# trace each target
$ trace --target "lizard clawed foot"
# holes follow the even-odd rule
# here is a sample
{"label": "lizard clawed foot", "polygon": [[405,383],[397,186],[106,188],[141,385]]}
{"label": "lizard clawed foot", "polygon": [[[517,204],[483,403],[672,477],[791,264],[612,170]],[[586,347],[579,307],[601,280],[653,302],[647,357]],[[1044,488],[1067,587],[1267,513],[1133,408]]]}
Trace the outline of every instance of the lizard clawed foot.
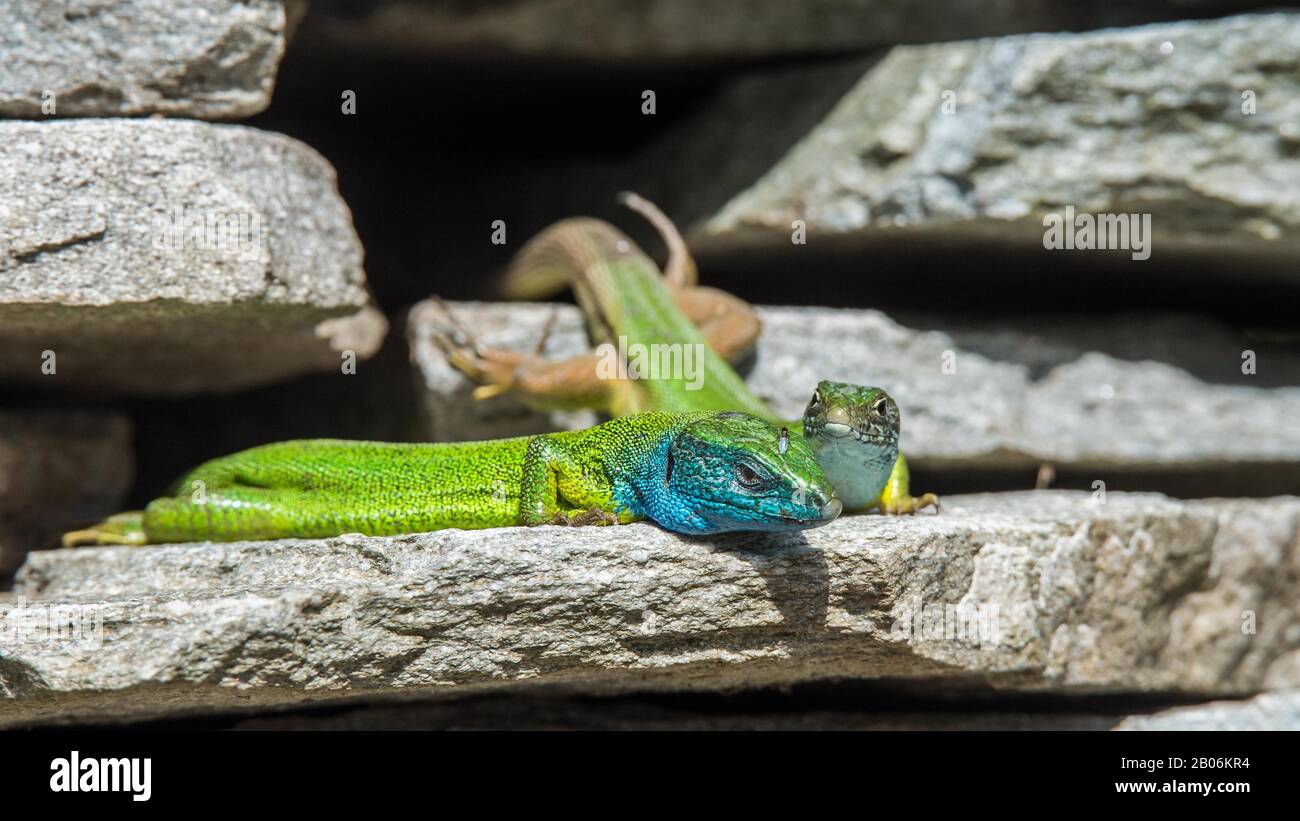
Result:
{"label": "lizard clawed foot", "polygon": [[580,511],[561,511],[556,513],[550,523],[555,525],[568,526],[598,526],[615,525],[619,523],[618,517],[607,511],[599,509],[591,509]]}
{"label": "lizard clawed foot", "polygon": [[524,363],[539,356],[554,324],[556,315],[553,309],[532,355],[484,346],[477,342],[444,301],[435,295],[432,300],[442,312],[446,320],[446,328],[434,328],[432,332],[433,341],[445,355],[449,363],[477,385],[473,393],[476,399],[483,399],[509,392],[517,385],[520,368]]}
{"label": "lizard clawed foot", "polygon": [[881,500],[876,504],[884,515],[909,515],[914,514],[926,507],[933,507],[936,514],[940,512],[940,506],[939,497],[932,493],[926,493],[918,497],[908,495]]}

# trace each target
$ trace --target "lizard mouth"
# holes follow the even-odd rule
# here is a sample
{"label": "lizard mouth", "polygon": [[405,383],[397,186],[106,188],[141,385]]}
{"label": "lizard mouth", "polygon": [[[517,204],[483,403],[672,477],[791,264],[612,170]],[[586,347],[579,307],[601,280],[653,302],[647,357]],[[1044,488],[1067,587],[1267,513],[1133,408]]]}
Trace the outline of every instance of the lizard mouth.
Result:
{"label": "lizard mouth", "polygon": [[787,525],[795,527],[808,527],[828,523],[838,517],[842,510],[843,505],[839,497],[833,497],[825,504],[819,508],[817,517],[801,519],[795,517],[781,516],[782,521]]}
{"label": "lizard mouth", "polygon": [[808,425],[813,436],[827,436],[837,439],[844,439],[851,438],[859,442],[879,446],[888,446],[897,442],[897,434],[881,434],[863,430],[848,424],[832,422],[825,422],[820,424],[812,423]]}

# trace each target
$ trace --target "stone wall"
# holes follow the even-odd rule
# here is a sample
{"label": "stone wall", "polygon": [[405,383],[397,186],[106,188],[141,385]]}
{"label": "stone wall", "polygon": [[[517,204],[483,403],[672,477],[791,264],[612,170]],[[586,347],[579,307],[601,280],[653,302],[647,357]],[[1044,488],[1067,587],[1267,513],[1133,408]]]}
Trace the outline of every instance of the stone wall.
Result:
{"label": "stone wall", "polygon": [[[1300,11],[1253,2],[759,2],[731,14],[682,0],[480,3],[97,0],[74,7],[32,2],[0,11],[0,592],[0,726],[224,719],[233,726],[1087,727],[1296,726],[1293,691],[1300,686],[1300,340],[1296,327],[1300,170]],[[433,342],[442,295],[483,344],[529,350],[554,315],[543,356],[574,356],[590,346],[576,307],[499,302],[498,274],[533,232],[579,213],[612,220],[658,259],[660,240],[613,196],[626,189],[655,199],[685,230],[705,281],[757,303],[765,331],[743,371],[754,391],[794,419],[821,378],[884,386],[898,401],[916,488],[943,492],[941,512],[899,519],[859,514],[795,537],[680,538],[646,523],[611,529],[514,528],[390,537],[58,550],[59,534],[158,497],[185,468],[237,449],[288,438],[473,439],[575,428],[599,421],[593,412],[538,413],[508,395],[479,400]],[[779,711],[709,711],[718,698],[793,692]],[[1125,237],[1118,249],[1051,226],[1083,215]],[[690,712],[645,702],[653,694],[694,701]]]}

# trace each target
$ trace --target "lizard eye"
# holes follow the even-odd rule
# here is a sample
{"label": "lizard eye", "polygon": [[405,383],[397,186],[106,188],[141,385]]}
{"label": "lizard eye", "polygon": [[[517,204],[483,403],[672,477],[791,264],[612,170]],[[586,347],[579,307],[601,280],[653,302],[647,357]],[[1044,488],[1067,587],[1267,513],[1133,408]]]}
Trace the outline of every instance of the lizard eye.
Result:
{"label": "lizard eye", "polygon": [[815,390],[812,396],[810,405],[817,405],[821,404],[821,398],[819,390]]}
{"label": "lizard eye", "polygon": [[764,484],[764,479],[754,467],[745,463],[739,463],[735,469],[735,477],[737,482],[742,486],[748,489],[756,489],[760,487]]}
{"label": "lizard eye", "polygon": [[872,406],[872,410],[877,416],[885,417],[888,404],[887,400],[883,397],[880,397]]}

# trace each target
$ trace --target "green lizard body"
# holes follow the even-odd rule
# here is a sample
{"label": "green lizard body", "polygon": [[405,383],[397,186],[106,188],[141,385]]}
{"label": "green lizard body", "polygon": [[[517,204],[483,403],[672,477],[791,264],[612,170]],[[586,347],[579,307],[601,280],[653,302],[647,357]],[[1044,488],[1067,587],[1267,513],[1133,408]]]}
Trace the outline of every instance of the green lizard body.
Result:
{"label": "green lizard body", "polygon": [[143,511],[117,515],[94,529],[65,535],[65,546],[88,542],[134,544],[333,536],[352,532],[383,536],[455,527],[467,529],[540,524],[608,524],[650,519],[678,533],[705,534],[737,530],[789,530],[826,524],[839,513],[840,503],[806,444],[745,413],[649,413],[626,416],[586,430],[477,442],[423,444],[306,440],[269,444],[207,462],[178,481],[175,495],[155,500]]}
{"label": "green lizard body", "polygon": [[[515,390],[527,402],[543,408],[580,404],[596,407],[614,416],[650,410],[679,412],[737,410],[787,425],[745,382],[680,306],[684,291],[693,285],[694,267],[670,222],[651,205],[631,194],[632,206],[652,219],[672,249],[666,276],[626,235],[604,222],[585,218],[565,220],[546,229],[523,248],[508,271],[506,289],[513,295],[541,295],[568,280],[587,319],[590,336],[597,346],[595,383],[589,368],[562,367],[562,379],[521,380],[519,371],[542,365],[478,347],[442,340],[452,362],[477,381]],[[878,507],[887,512],[909,512],[937,501],[931,493],[917,499],[910,495],[907,463],[898,450],[900,416],[894,401],[880,388],[822,382],[801,423],[789,423],[792,431],[804,434],[848,511]],[[599,372],[611,353],[635,346],[648,350],[692,349],[697,373],[674,372],[610,379]]]}

